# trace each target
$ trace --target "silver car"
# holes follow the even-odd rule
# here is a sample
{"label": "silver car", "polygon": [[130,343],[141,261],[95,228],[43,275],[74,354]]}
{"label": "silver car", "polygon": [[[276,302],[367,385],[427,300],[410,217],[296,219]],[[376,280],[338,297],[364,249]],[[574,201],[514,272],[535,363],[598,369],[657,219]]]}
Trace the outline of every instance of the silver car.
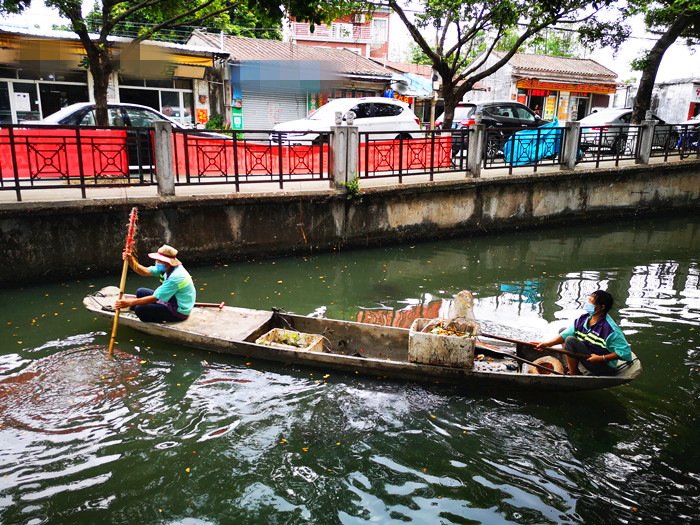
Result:
{"label": "silver car", "polygon": [[[632,108],[609,108],[592,113],[579,121],[581,128],[581,148],[584,152],[591,150],[606,150],[618,155],[631,154],[636,147],[639,127],[631,125]],[[661,149],[674,148],[678,141],[678,134],[672,125],[668,124],[656,115],[652,114],[652,118],[656,123],[652,145],[652,149]]]}

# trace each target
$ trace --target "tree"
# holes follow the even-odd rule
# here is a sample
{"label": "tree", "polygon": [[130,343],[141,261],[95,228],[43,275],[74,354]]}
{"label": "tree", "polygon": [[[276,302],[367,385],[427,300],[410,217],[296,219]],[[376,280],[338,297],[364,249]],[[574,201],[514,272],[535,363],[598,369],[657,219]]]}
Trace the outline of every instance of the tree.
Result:
{"label": "tree", "polygon": [[20,13],[30,5],[31,0],[3,0],[0,4],[0,14],[15,14]]}
{"label": "tree", "polygon": [[[179,43],[186,43],[193,29],[206,29],[212,31],[220,30],[237,36],[281,40],[282,34],[281,20],[269,20],[270,27],[263,27],[259,16],[249,9],[240,8],[233,12],[224,12],[207,20],[202,26],[183,26],[179,29],[162,30],[151,36],[155,39]],[[132,14],[117,24],[112,31],[111,35],[137,38],[147,27],[157,25],[163,22],[164,13],[159,11],[151,12],[138,11]],[[100,4],[95,4],[90,12],[86,17],[89,33],[99,33],[102,29],[102,10]],[[69,26],[54,26],[54,29],[71,31]]]}
{"label": "tree", "polygon": [[[558,22],[583,22],[592,20],[599,10],[612,3],[612,0],[512,0],[412,0],[421,5],[416,8],[415,22],[410,20],[407,14],[412,4],[403,7],[395,0],[387,0],[389,6],[399,17],[408,30],[416,44],[420,47],[442,79],[442,93],[445,103],[444,126],[451,126],[455,107],[476,82],[490,75],[505,65],[526,41],[544,29]],[[486,68],[486,63],[493,50],[504,44],[513,33],[518,36],[510,43],[506,43],[505,53],[491,65]],[[421,31],[428,28],[434,28],[437,35],[435,48],[431,47]],[[585,15],[583,10],[592,6]]]}
{"label": "tree", "polygon": [[[142,26],[134,39],[119,49],[120,54],[128,54],[135,46],[161,32],[188,26],[199,25],[216,17],[227,17],[234,20],[238,11],[253,12],[260,22],[267,23],[273,20],[279,21],[287,12],[302,20],[307,20],[314,24],[335,18],[338,14],[352,8],[352,0],[311,1],[301,0],[286,0],[283,11],[278,1],[272,0],[104,0],[95,4],[93,22],[96,14],[100,21],[98,33],[90,33],[89,18],[82,15],[82,0],[45,0],[46,5],[57,9],[61,15],[69,20],[71,30],[77,34],[86,54],[85,64],[94,79],[94,95],[96,107],[96,120],[99,125],[108,125],[107,92],[110,75],[119,68],[119,61],[109,37],[114,34],[119,24],[134,19],[155,20],[155,24]],[[4,0],[3,9],[11,8],[20,12],[29,5],[29,0]]]}
{"label": "tree", "polygon": [[633,106],[632,123],[639,124],[644,120],[646,111],[650,109],[653,89],[659,66],[667,49],[679,38],[685,38],[688,45],[700,43],[700,3],[695,0],[656,0],[652,3],[648,0],[629,0],[628,8],[622,15],[643,14],[647,28],[650,32],[660,34],[659,38],[651,49],[633,63],[633,68],[642,73]]}

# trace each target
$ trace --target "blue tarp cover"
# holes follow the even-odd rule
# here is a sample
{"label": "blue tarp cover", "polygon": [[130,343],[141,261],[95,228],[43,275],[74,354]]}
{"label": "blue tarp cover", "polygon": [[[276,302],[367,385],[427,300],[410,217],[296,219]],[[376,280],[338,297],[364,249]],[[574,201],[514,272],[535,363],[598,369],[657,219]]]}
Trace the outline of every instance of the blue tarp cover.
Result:
{"label": "blue tarp cover", "polygon": [[517,132],[506,141],[503,148],[504,156],[507,163],[511,163],[515,166],[533,164],[537,161],[547,157],[553,157],[559,154],[563,135],[563,130],[559,128],[558,120],[556,116],[552,122],[535,129],[530,129]]}

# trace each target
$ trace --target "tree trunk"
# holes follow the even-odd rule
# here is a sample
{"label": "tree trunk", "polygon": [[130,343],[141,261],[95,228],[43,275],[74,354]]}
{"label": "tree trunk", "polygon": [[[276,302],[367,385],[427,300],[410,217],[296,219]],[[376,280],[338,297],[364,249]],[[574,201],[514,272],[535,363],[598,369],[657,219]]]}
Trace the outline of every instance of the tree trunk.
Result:
{"label": "tree trunk", "polygon": [[99,126],[105,126],[109,125],[107,106],[107,96],[110,77],[113,67],[111,56],[107,53],[100,52],[92,56],[88,55],[90,62],[90,71],[93,77],[94,85],[93,93],[96,107],[96,124]]}
{"label": "tree trunk", "polygon": [[644,120],[646,112],[650,107],[653,89],[657,72],[665,52],[677,39],[680,35],[692,22],[692,17],[688,14],[684,12],[679,15],[655,44],[648,54],[643,72],[633,106],[633,112],[631,120],[631,124],[639,124]]}

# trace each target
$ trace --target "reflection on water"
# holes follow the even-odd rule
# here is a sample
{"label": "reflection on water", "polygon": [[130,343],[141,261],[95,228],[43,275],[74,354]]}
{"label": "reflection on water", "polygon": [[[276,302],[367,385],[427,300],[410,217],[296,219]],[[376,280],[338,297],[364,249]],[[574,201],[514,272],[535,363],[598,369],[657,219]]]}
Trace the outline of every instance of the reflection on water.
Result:
{"label": "reflection on water", "polygon": [[[475,313],[484,330],[523,339],[547,337],[579,314],[589,293],[598,288],[610,289],[617,301],[613,314],[644,364],[644,374],[630,385],[603,392],[560,395],[477,393],[435,385],[420,385],[184,349],[120,328],[116,357],[107,359],[108,324],[82,310],[82,295],[113,282],[110,278],[1,292],[3,348],[0,359],[0,523],[357,523],[361,522],[466,523],[545,523],[692,522],[700,519],[695,500],[700,480],[700,439],[697,434],[700,363],[699,219],[689,218],[495,236],[308,257],[221,264],[193,269],[200,300],[265,309],[278,305],[297,312],[408,328],[414,318],[443,316],[455,294],[465,288],[475,293]],[[148,280],[129,276],[128,287],[143,286]]]}

